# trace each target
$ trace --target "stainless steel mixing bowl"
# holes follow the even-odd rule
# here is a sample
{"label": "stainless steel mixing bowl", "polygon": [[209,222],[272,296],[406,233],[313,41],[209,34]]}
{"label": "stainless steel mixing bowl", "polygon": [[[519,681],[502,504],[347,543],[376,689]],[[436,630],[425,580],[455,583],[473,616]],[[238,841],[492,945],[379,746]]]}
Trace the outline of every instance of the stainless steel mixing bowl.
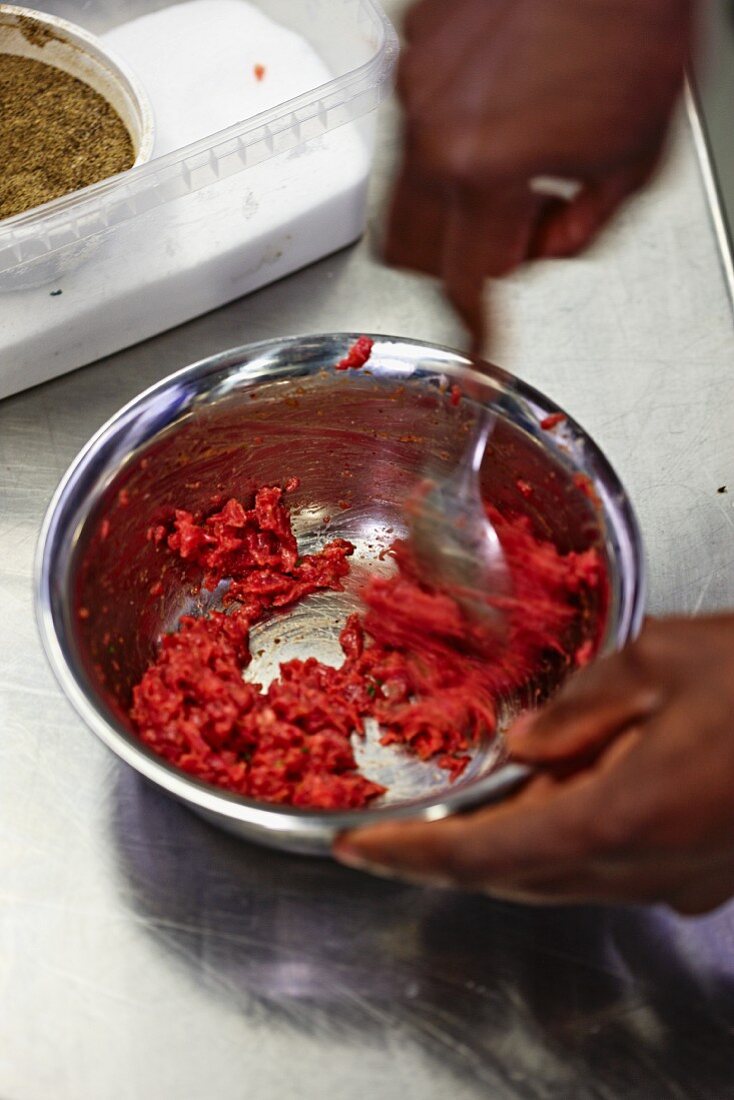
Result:
{"label": "stainless steel mixing bowl", "polygon": [[[145,532],[177,507],[206,508],[214,494],[247,495],[254,487],[298,474],[302,485],[291,497],[296,535],[308,550],[338,535],[356,544],[351,579],[344,593],[318,594],[254,629],[248,678],[269,682],[281,660],[309,655],[339,664],[338,632],[348,612],[358,606],[357,589],[367,570],[391,568],[378,554],[405,531],[403,503],[430,460],[437,470],[449,470],[460,454],[478,402],[495,402],[499,420],[483,466],[484,495],[502,508],[529,515],[537,533],[554,540],[562,551],[597,545],[605,558],[610,584],[608,605],[587,608],[587,634],[601,633],[601,653],[618,648],[637,632],[644,607],[644,568],[641,541],[633,511],[618,478],[591,439],[570,419],[547,431],[540,422],[558,409],[547,398],[501,370],[440,347],[378,335],[368,368],[339,372],[333,369],[356,337],[331,334],[271,341],[226,352],[175,373],[128,404],[95,435],[70,467],[50,504],[39,541],[36,586],[38,623],[47,655],[63,689],[87,724],[108,746],[143,775],[220,826],[249,839],[295,851],[325,854],[339,830],[391,817],[437,818],[503,796],[525,778],[525,769],[504,759],[501,736],[478,747],[464,775],[454,783],[437,767],[415,761],[395,747],[381,747],[374,729],[356,751],[365,773],[390,788],[388,795],[371,809],[339,813],[301,810],[251,801],[196,781],[149,752],[136,737],[127,714],[131,691],[154,654],[162,632],[173,629],[181,614],[217,605],[222,593],[199,592],[179,563],[167,561],[162,594],[150,593],[161,573],[161,559]],[[550,662],[531,687],[534,694],[552,692],[563,673]],[[456,382],[464,395],[455,407],[447,391]],[[504,719],[526,699],[505,700]],[[595,492],[584,492],[578,474],[588,476]]]}

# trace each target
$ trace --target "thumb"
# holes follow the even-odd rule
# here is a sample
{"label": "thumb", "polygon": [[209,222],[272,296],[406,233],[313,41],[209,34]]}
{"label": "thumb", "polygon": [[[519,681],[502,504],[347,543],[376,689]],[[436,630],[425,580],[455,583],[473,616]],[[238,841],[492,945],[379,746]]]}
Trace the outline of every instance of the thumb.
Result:
{"label": "thumb", "polygon": [[642,723],[658,711],[662,702],[662,693],[623,652],[597,662],[581,670],[571,677],[554,698],[538,711],[525,713],[508,729],[507,740],[512,756],[531,762],[546,763],[560,762],[600,752],[610,741],[632,726]]}
{"label": "thumb", "polygon": [[616,213],[623,202],[646,184],[654,172],[659,159],[659,147],[634,164],[623,167],[606,178],[586,185],[574,200],[568,203],[558,202],[549,204],[536,229],[530,248],[532,258],[560,258],[574,256],[585,249]]}

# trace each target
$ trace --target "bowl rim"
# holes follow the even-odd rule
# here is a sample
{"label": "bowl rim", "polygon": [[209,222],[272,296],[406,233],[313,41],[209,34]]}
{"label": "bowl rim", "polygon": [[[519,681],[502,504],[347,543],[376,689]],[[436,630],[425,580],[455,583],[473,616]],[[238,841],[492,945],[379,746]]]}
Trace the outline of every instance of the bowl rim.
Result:
{"label": "bowl rim", "polygon": [[[178,394],[166,423],[156,422],[148,440],[196,400],[197,391],[181,384],[205,379],[224,370],[248,382],[247,371],[263,354],[324,345],[333,351],[335,364],[359,336],[367,335],[389,362],[390,346],[415,354],[432,353],[442,358],[430,363],[433,374],[447,373],[479,393],[498,386],[527,403],[538,414],[564,413],[568,425],[586,445],[596,465],[619,495],[617,502],[628,542],[632,568],[627,612],[616,639],[608,640],[600,654],[610,652],[637,636],[644,614],[647,585],[647,570],[641,533],[634,509],[613,466],[588,433],[559,406],[531,385],[489,362],[463,354],[445,345],[388,335],[340,332],[308,334],[263,340],[227,349],[199,360],[168,375],[140,392],[103,423],[76,455],[62,477],[46,509],[38,537],[34,565],[34,600],[36,621],[46,658],[62,691],[88,727],[112,751],[150,781],[201,812],[273,833],[327,826],[332,835],[360,826],[398,820],[436,820],[505,795],[528,777],[529,769],[500,755],[499,765],[486,775],[412,802],[346,811],[327,811],[263,803],[202,782],[162,759],[122,727],[105,718],[87,694],[65,654],[52,608],[52,570],[63,512],[81,475],[89,468],[103,443],[109,443],[142,411],[168,390]],[[371,363],[372,373],[379,377],[379,363]],[[610,513],[605,506],[602,513],[606,525]],[[273,380],[266,372],[259,376],[262,381]],[[216,387],[202,392],[216,396]],[[111,476],[120,471],[119,462]]]}

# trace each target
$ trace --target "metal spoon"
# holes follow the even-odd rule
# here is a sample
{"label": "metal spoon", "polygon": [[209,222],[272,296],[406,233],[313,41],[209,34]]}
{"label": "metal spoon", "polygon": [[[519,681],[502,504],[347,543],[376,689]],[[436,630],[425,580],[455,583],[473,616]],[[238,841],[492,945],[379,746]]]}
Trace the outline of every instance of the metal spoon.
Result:
{"label": "metal spoon", "polygon": [[450,593],[470,618],[495,632],[504,634],[505,618],[502,612],[487,601],[488,596],[506,594],[510,591],[509,571],[498,536],[486,513],[480,487],[480,471],[487,444],[496,423],[496,414],[490,407],[482,406],[478,413],[474,431],[458,464],[448,478],[431,478],[425,493],[420,494],[411,507],[410,532],[412,550],[419,573],[425,581]]}

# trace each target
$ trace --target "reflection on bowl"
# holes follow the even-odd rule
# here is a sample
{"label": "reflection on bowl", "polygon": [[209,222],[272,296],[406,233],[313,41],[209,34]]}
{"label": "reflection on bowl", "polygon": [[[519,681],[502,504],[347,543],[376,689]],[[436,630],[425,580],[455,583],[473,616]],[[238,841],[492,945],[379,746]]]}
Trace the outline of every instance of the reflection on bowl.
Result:
{"label": "reflection on bowl", "polygon": [[[523,770],[504,761],[500,738],[477,747],[466,773],[453,784],[440,769],[417,763],[369,738],[361,753],[366,774],[391,788],[388,803],[369,810],[327,813],[257,803],[202,784],[155,757],[136,738],[127,715],[132,690],[155,653],[161,634],[174,628],[181,614],[215,604],[222,594],[197,592],[189,572],[169,561],[159,594],[160,561],[145,534],[184,501],[188,510],[206,509],[215,493],[245,497],[257,486],[298,474],[302,484],[291,496],[295,534],[307,551],[336,536],[356,544],[354,581],[344,592],[312,596],[293,613],[259,628],[253,679],[269,680],[279,660],[314,655],[332,664],[338,657],[337,636],[347,614],[358,606],[358,583],[394,538],[404,533],[403,504],[429,461],[448,471],[460,455],[477,401],[495,403],[499,421],[483,467],[484,495],[503,511],[528,515],[537,534],[554,542],[562,553],[597,546],[605,561],[610,587],[608,603],[588,607],[574,645],[599,636],[603,653],[622,645],[638,629],[643,607],[642,549],[634,515],[614,472],[583,430],[568,419],[550,433],[540,423],[558,410],[541,395],[500,370],[440,348],[401,339],[377,337],[368,369],[358,372],[333,371],[355,338],[347,334],[271,341],[229,352],[181,371],[140,396],[103,427],[72,465],[48,510],[39,548],[37,602],[40,628],[49,658],[65,691],[92,729],[129,764],[218,824],[244,836],[296,851],[326,852],[336,832],[350,825],[392,817],[437,817],[504,794],[523,777]],[[541,689],[552,692],[563,673],[550,662],[543,672]],[[444,390],[456,381],[464,395],[459,409],[450,408]],[[580,472],[593,482],[593,499],[578,486]],[[84,620],[74,612],[81,605],[91,610]],[[530,499],[517,485],[532,484]],[[111,535],[100,539],[103,519]]]}

